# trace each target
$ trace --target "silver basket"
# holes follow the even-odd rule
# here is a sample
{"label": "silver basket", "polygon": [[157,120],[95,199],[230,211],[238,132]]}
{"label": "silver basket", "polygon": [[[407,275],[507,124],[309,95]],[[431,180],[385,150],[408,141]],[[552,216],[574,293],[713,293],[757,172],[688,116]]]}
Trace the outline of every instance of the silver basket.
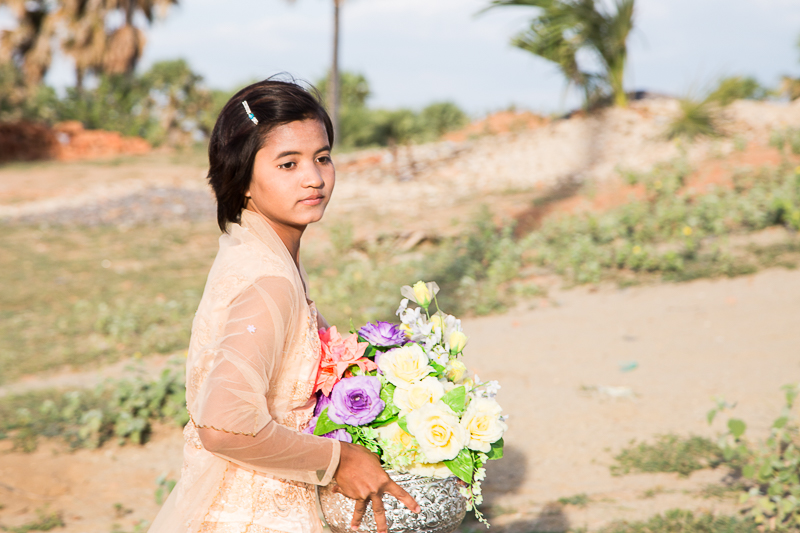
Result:
{"label": "silver basket", "polygon": [[[413,513],[391,495],[385,494],[383,499],[389,533],[450,533],[457,529],[466,515],[466,499],[459,491],[459,485],[455,476],[441,479],[388,471],[389,476],[415,499],[422,509],[418,515]],[[355,501],[333,491],[333,484],[319,488],[320,505],[325,519],[333,533],[353,533],[350,526],[355,506]],[[377,529],[372,511],[371,503],[369,503],[358,533],[376,533]]]}

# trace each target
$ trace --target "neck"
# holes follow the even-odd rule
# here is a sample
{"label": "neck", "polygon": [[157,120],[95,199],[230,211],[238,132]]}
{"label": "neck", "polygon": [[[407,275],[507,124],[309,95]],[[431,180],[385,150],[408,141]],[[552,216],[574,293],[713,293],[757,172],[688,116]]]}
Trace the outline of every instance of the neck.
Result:
{"label": "neck", "polygon": [[299,261],[300,241],[306,226],[298,227],[278,225],[267,219],[267,221],[277,234],[286,247],[295,264],[299,266]]}
{"label": "neck", "polygon": [[299,266],[299,255],[301,238],[307,226],[296,226],[281,224],[273,221],[256,210],[252,209],[248,206],[245,209],[257,214],[265,220],[276,233],[283,243],[296,266]]}

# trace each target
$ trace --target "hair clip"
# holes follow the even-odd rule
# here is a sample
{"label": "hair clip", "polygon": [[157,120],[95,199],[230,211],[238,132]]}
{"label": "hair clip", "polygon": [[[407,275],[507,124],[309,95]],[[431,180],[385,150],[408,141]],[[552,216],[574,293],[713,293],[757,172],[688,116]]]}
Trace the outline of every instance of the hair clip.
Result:
{"label": "hair clip", "polygon": [[247,114],[248,114],[248,118],[256,125],[258,125],[258,120],[254,115],[251,110],[246,100],[243,100],[242,103]]}

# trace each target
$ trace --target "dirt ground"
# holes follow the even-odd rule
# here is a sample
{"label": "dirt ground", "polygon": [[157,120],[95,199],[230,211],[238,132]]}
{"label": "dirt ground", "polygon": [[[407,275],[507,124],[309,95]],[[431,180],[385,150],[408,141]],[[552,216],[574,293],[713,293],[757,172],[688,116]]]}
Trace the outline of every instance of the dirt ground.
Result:
{"label": "dirt ground", "polygon": [[[614,455],[632,439],[647,440],[660,433],[716,435],[725,417],[709,428],[705,419],[716,395],[738,404],[734,414],[747,422],[750,438],[763,437],[782,404],[781,385],[800,381],[800,272],[775,269],[740,278],[625,288],[607,287],[551,290],[547,299],[532,300],[503,315],[465,320],[464,327],[470,338],[465,361],[483,378],[501,381],[500,401],[509,417],[505,459],[491,464],[484,490],[495,530],[523,533],[597,527],[617,519],[641,519],[674,507],[729,513],[735,511],[734,499],[705,499],[697,492],[710,483],[719,483],[727,472],[706,470],[682,479],[672,474],[639,474],[613,478],[608,471]],[[373,168],[340,172],[338,196],[325,223],[355,222],[356,237],[367,239],[379,232],[421,231],[439,235],[455,231],[479,204],[489,202],[497,212],[511,217],[525,210],[541,187],[585,169],[584,178],[607,179],[614,160],[625,160],[632,169],[673,155],[677,147],[658,138],[661,108],[650,106],[606,118],[619,130],[620,142],[601,136],[602,145],[627,146],[625,139],[645,137],[657,150],[633,144],[624,155],[611,150],[599,160],[552,154],[553,164],[544,169],[548,153],[561,134],[572,147],[596,118],[556,123],[505,137],[481,139],[425,161],[427,147],[415,155],[421,170],[417,178],[404,182],[379,167],[386,153],[343,156],[341,168],[357,168],[360,158],[374,160]],[[57,443],[47,443],[31,454],[10,453],[10,443],[0,440],[0,526],[15,526],[35,520],[37,509],[62,510],[68,533],[102,533],[133,531],[141,521],[151,521],[159,509],[154,496],[157,478],[177,479],[183,450],[180,429],[158,426],[152,440],[143,446],[109,444],[100,449],[70,452]],[[0,167],[0,220],[112,200],[153,187],[173,187],[197,191],[205,189],[202,157],[157,155],[102,163],[24,164]],[[690,160],[706,155],[701,181],[724,183],[717,175],[717,166],[757,166],[777,157],[765,147],[768,128],[800,123],[800,106],[770,111],[742,104],[731,121],[746,122],[739,133],[754,146],[738,156],[730,142],[690,150]],[[0,395],[37,387],[88,384],[118,372],[124,362],[100,372],[32,376],[0,388]],[[584,493],[591,499],[586,507],[553,504],[557,499]],[[166,357],[147,359],[154,370],[164,366]],[[388,213],[408,211],[401,225]],[[325,235],[325,226],[311,230],[308,237]],[[767,150],[754,160],[746,159],[753,150]],[[486,178],[486,169],[496,169],[495,181]],[[508,145],[509,158],[499,151]],[[570,205],[569,210],[593,207]]]}
{"label": "dirt ground", "polygon": [[[800,271],[772,270],[741,278],[633,288],[578,289],[552,293],[550,299],[529,302],[509,314],[466,320],[465,329],[470,336],[466,362],[483,378],[501,381],[500,401],[509,415],[506,458],[490,465],[485,491],[488,503],[495,507],[494,526],[506,531],[564,530],[566,526],[595,528],[614,519],[641,519],[673,507],[733,512],[734,500],[704,499],[695,493],[707,484],[720,482],[726,472],[709,470],[682,479],[672,474],[639,474],[613,478],[608,470],[613,454],[632,439],[648,439],[659,433],[714,435],[722,426],[708,427],[705,417],[715,395],[737,402],[736,415],[748,422],[750,436],[763,437],[781,405],[780,385],[800,381],[800,330],[796,327],[800,304]],[[42,506],[64,511],[65,532],[108,533],[116,523],[126,531],[142,520],[152,520],[158,509],[154,496],[157,477],[178,478],[183,444],[179,428],[160,427],[147,445],[119,447],[111,443],[101,450],[69,452],[52,443],[31,454],[0,453],[0,523],[10,526],[28,522]],[[591,497],[587,507],[555,507],[548,502],[582,493]],[[634,361],[639,367],[623,373],[619,364]],[[618,397],[585,390],[593,387],[617,392]],[[130,511],[116,512],[117,502]]]}

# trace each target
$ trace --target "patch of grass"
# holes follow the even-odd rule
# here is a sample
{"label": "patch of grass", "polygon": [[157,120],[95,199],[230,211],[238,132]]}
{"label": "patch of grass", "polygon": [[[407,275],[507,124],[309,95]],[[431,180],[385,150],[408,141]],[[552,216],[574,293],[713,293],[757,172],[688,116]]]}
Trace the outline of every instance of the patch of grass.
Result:
{"label": "patch of grass", "polygon": [[61,512],[49,512],[45,509],[38,509],[37,512],[38,517],[35,521],[15,527],[2,527],[3,530],[12,533],[27,533],[33,531],[49,531],[55,528],[65,526]]}
{"label": "patch of grass", "polygon": [[628,522],[626,521],[613,523],[599,530],[600,533],[757,533],[756,525],[751,521],[728,516],[715,516],[709,513],[700,513],[696,515],[690,511],[679,509],[672,509],[661,515],[657,515],[645,521]]}
{"label": "patch of grass", "polygon": [[583,508],[587,506],[591,501],[589,497],[586,493],[581,493],[568,497],[563,497],[556,500],[560,503],[564,505],[571,505]]}
{"label": "patch of grass", "polygon": [[112,524],[112,528],[110,533],[145,533],[150,525],[148,521],[144,520],[139,520],[134,526],[132,530],[129,532],[123,529],[121,525],[116,523]]}
{"label": "patch of grass", "polygon": [[163,474],[157,478],[156,483],[157,487],[154,493],[155,504],[162,505],[177,484],[177,480],[168,478]]}
{"label": "patch of grass", "polygon": [[742,492],[746,491],[745,486],[739,482],[728,484],[721,484],[715,483],[707,484],[696,493],[704,499],[722,499],[735,496]]}
{"label": "patch of grass", "polygon": [[[304,249],[304,262],[309,273],[311,295],[330,323],[346,328],[351,319],[357,324],[376,319],[393,319],[400,286],[422,279],[437,281],[443,290],[442,308],[457,315],[478,315],[505,311],[519,299],[545,294],[532,280],[538,274],[558,274],[571,284],[597,283],[606,279],[627,286],[648,281],[684,281],[703,277],[736,276],[774,265],[790,267],[800,264],[800,237],[788,232],[784,242],[763,247],[730,245],[728,235],[752,233],[776,225],[800,231],[800,173],[792,169],[742,170],[734,177],[735,189],[696,194],[685,190],[691,168],[681,159],[656,166],[650,173],[626,173],[626,180],[645,186],[646,197],[600,214],[571,214],[546,218],[531,232],[522,236],[514,225],[498,227],[485,209],[461,235],[421,243],[409,251],[388,237],[367,243],[354,243],[352,227],[333,227],[329,245]],[[203,223],[114,228],[8,226],[0,235],[0,312],[0,383],[67,365],[74,367],[111,361],[136,354],[169,353],[187,348],[192,319],[217,248],[218,228],[210,221]]]}
{"label": "patch of grass", "polygon": [[640,496],[641,499],[650,499],[654,498],[660,494],[671,492],[666,489],[663,486],[659,485],[658,486],[645,490]]}
{"label": "patch of grass", "polygon": [[671,434],[657,436],[654,443],[637,443],[631,441],[630,446],[622,450],[614,459],[616,463],[610,467],[612,475],[617,476],[637,472],[674,472],[685,477],[694,471],[718,466],[722,461],[722,451],[718,445],[707,438],[697,436],[683,437]]}
{"label": "patch of grass", "polygon": [[[793,230],[800,229],[800,174],[788,168],[749,172],[746,179],[740,176],[736,190],[717,190],[704,194],[687,193],[684,188],[690,169],[684,162],[677,161],[657,166],[651,173],[637,177],[636,181],[645,185],[648,196],[601,214],[568,215],[545,220],[541,228],[520,240],[524,264],[532,264],[557,272],[575,284],[595,283],[605,279],[628,281],[632,278],[682,281],[702,277],[742,275],[766,266],[771,259],[763,260],[752,252],[731,246],[724,237],[729,235],[750,233],[775,225],[783,225]],[[793,250],[800,242],[797,236],[786,235],[787,247]]]}
{"label": "patch of grass", "polygon": [[351,318],[356,324],[375,319],[392,320],[400,299],[399,288],[406,284],[412,284],[418,280],[435,280],[442,289],[443,296],[439,301],[442,308],[453,314],[485,314],[504,311],[520,294],[527,297],[543,293],[539,288],[520,279],[523,263],[522,250],[513,236],[513,226],[496,228],[488,209],[484,209],[475,219],[469,231],[457,237],[444,240],[416,253],[399,253],[394,242],[378,242],[357,248],[352,242],[352,233],[345,229],[336,229],[331,237],[335,253],[309,257],[306,262],[312,294],[318,306],[332,324],[348,324]]}
{"label": "patch of grass", "polygon": [[78,366],[97,361],[107,362],[135,354],[168,353],[185,348],[188,344],[191,322],[217,247],[218,232],[211,223],[168,226],[139,226],[124,231],[111,227],[90,228],[13,226],[0,233],[0,354],[0,382],[12,381],[22,375],[35,373],[65,365]]}
{"label": "patch of grass", "polygon": [[698,100],[688,98],[680,99],[680,109],[679,113],[668,126],[666,133],[667,138],[671,139],[678,138],[683,138],[691,140],[699,136],[716,137],[720,135],[719,131],[716,124],[716,102],[710,99]]}
{"label": "patch of grass", "polygon": [[0,438],[11,438],[16,451],[30,452],[36,449],[39,437],[60,437],[72,447],[96,448],[115,436],[120,444],[127,442],[142,443],[147,439],[154,421],[170,422],[180,426],[189,420],[185,405],[185,390],[183,372],[177,369],[167,369],[155,380],[137,379],[112,382],[91,390],[58,391],[47,390],[0,398]]}

